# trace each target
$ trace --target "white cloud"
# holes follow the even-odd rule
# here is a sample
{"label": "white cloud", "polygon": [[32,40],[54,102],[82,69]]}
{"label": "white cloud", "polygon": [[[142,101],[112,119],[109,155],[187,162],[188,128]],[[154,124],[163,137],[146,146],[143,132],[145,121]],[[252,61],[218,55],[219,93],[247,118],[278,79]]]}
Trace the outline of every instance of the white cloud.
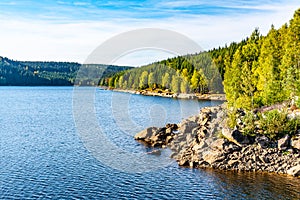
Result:
{"label": "white cloud", "polygon": [[[207,49],[224,45],[233,41],[240,41],[250,34],[258,26],[262,33],[266,34],[272,23],[278,28],[292,18],[294,11],[298,8],[296,3],[286,4],[279,5],[275,4],[269,5],[264,5],[259,9],[268,10],[268,12],[246,13],[238,13],[226,16],[198,15],[179,15],[176,17],[161,19],[138,19],[129,17],[124,19],[118,18],[105,18],[101,20],[81,21],[61,19],[59,18],[47,20],[31,19],[26,19],[10,16],[0,16],[0,56],[5,56],[16,60],[71,61],[83,62],[94,49],[104,41],[117,34],[139,28],[163,28],[179,32],[185,35],[198,43],[202,48]],[[115,63],[122,65],[139,65],[169,57],[170,55],[158,52],[159,53],[147,52],[123,57]]]}

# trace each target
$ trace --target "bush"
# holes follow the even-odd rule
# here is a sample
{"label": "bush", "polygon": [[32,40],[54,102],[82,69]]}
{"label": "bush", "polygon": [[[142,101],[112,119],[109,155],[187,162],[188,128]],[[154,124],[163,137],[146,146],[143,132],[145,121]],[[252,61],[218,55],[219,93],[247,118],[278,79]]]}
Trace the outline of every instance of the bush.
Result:
{"label": "bush", "polygon": [[300,98],[298,98],[295,103],[296,103],[297,108],[300,108]]}
{"label": "bush", "polygon": [[252,112],[247,112],[245,116],[244,116],[242,120],[244,125],[243,129],[242,130],[243,134],[246,135],[255,136],[255,135],[257,131],[257,121],[259,120],[259,116],[255,114]]}
{"label": "bush", "polygon": [[235,110],[230,110],[232,109],[228,110],[227,114],[227,118],[226,122],[228,126],[229,127],[233,129],[237,124],[237,119],[238,117],[237,110],[233,109]]}
{"label": "bush", "polygon": [[297,118],[292,119],[288,119],[288,115],[287,112],[283,111],[281,112],[277,110],[272,110],[261,115],[259,122],[260,126],[263,131],[263,135],[264,134],[271,139],[276,140],[283,137],[286,133],[287,134],[291,136],[295,135],[300,127],[300,120]]}
{"label": "bush", "polygon": [[300,130],[300,117],[289,118],[287,111],[272,110],[267,112],[262,113],[258,112],[259,113],[254,113],[250,111],[246,112],[242,112],[238,110],[234,109],[229,109],[227,116],[227,125],[231,128],[237,127],[244,135],[253,136],[260,135],[264,135],[272,140],[277,140],[281,138],[287,134],[293,136],[297,134],[298,130]]}

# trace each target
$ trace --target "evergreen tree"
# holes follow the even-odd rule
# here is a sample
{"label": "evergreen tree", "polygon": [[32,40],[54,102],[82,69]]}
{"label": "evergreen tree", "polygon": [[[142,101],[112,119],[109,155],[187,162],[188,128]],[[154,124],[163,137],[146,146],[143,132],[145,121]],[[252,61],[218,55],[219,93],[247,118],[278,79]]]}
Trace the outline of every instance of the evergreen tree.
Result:
{"label": "evergreen tree", "polygon": [[172,77],[171,86],[171,91],[173,91],[175,93],[180,93],[180,84],[179,77],[177,75],[173,75]]}
{"label": "evergreen tree", "polygon": [[282,65],[281,65],[284,88],[285,95],[288,97],[292,97],[300,94],[300,85],[299,81],[300,75],[299,77],[300,67],[300,48],[299,50],[300,42],[300,9],[295,12],[294,17],[290,22],[290,25],[287,30],[285,46],[284,47],[284,55],[282,61]]}
{"label": "evergreen tree", "polygon": [[167,89],[171,87],[170,86],[171,81],[169,73],[165,73],[163,76],[162,81],[162,87]]}
{"label": "evergreen tree", "polygon": [[139,87],[140,89],[144,89],[148,88],[148,72],[147,71],[143,71],[141,75],[139,83]]}

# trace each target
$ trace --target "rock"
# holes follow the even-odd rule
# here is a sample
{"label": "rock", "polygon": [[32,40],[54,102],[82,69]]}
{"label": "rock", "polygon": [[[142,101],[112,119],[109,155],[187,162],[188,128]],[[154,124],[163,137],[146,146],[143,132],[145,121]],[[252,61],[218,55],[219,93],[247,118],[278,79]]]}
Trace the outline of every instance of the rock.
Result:
{"label": "rock", "polygon": [[202,149],[203,148],[208,147],[207,143],[205,141],[201,141],[199,144],[195,144],[192,148],[193,150],[197,152],[198,151]]}
{"label": "rock", "polygon": [[211,113],[211,108],[207,107],[205,107],[201,109],[200,113],[202,114],[204,114],[202,113],[207,114]]}
{"label": "rock", "polygon": [[239,161],[237,160],[229,160],[228,163],[229,166],[233,166],[239,164]]}
{"label": "rock", "polygon": [[179,132],[183,134],[188,133],[192,133],[192,130],[197,127],[199,126],[196,122],[190,121],[185,121],[187,122],[183,122],[181,125],[179,130],[181,131]]}
{"label": "rock", "polygon": [[300,135],[299,135],[295,136],[295,137],[291,139],[291,146],[296,149],[300,150]]}
{"label": "rock", "polygon": [[166,124],[166,128],[168,129],[169,128],[173,130],[177,130],[178,129],[178,125],[176,124]]}
{"label": "rock", "polygon": [[241,144],[250,144],[250,141],[248,137],[243,135],[242,134],[240,131],[236,130],[232,130],[228,128],[223,128],[222,131],[223,136],[231,142],[232,142],[238,145],[239,146],[241,146]]}
{"label": "rock", "polygon": [[221,151],[225,150],[224,149],[224,144],[227,142],[223,139],[218,139],[216,140],[212,143],[211,143],[210,147],[213,149]]}
{"label": "rock", "polygon": [[187,119],[190,121],[197,122],[199,120],[199,116],[192,116]]}
{"label": "rock", "polygon": [[136,134],[134,138],[137,140],[146,140],[144,139],[149,138],[153,136],[154,136],[159,129],[155,127],[150,127]]}
{"label": "rock", "polygon": [[287,170],[287,174],[289,175],[296,176],[300,176],[300,164],[298,165],[293,167]]}
{"label": "rock", "polygon": [[219,161],[222,161],[225,157],[218,151],[206,151],[208,152],[204,152],[202,157],[204,161],[210,164],[211,165]]}
{"label": "rock", "polygon": [[[261,171],[281,173],[287,173],[294,176],[300,176],[300,133],[291,139],[287,136],[278,141],[273,142],[268,138],[263,135],[257,136],[256,138],[243,135],[240,131],[227,128],[224,120],[225,115],[222,111],[220,106],[215,108],[207,108],[203,109],[199,116],[194,116],[187,119],[182,122],[179,129],[176,124],[168,124],[162,128],[151,127],[139,133],[135,136],[135,140],[140,140],[153,147],[157,147],[161,148],[168,147],[173,151],[171,157],[175,159],[180,166],[199,167],[207,167],[227,170],[248,171]],[[158,156],[162,153],[155,150],[147,154]],[[216,133],[221,131],[226,139],[216,137]],[[243,110],[239,110],[239,117],[245,114]]]}
{"label": "rock", "polygon": [[210,118],[204,118],[200,123],[201,127],[202,126],[206,125],[209,119]]}
{"label": "rock", "polygon": [[233,143],[226,143],[224,146],[224,151],[227,153],[232,153],[241,149],[241,147]]}
{"label": "rock", "polygon": [[147,154],[159,156],[161,155],[161,151],[159,150],[154,150],[150,152],[147,152]]}
{"label": "rock", "polygon": [[279,140],[278,141],[278,149],[281,150],[285,150],[289,148],[290,146],[290,137],[289,135],[285,135],[285,137],[284,137]]}
{"label": "rock", "polygon": [[268,137],[264,136],[257,136],[255,140],[258,145],[262,148],[266,148],[270,146],[269,145],[270,141]]}

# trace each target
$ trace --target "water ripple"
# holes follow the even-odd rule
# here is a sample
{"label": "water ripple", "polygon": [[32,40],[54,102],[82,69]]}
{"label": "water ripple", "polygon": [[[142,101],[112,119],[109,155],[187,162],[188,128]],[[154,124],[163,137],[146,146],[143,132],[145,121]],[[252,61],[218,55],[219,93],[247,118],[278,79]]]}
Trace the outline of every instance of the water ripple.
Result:
{"label": "water ripple", "polygon": [[[0,199],[34,199],[39,198],[46,199],[50,198],[57,199],[98,199],[102,198],[109,199],[300,199],[299,189],[300,185],[300,179],[273,174],[255,173],[240,173],[211,170],[198,170],[178,167],[174,162],[167,167],[145,173],[124,173],[108,167],[94,158],[84,147],[77,134],[72,115],[72,88],[32,87],[0,87],[0,122],[1,126],[0,133]],[[113,125],[114,121],[108,108],[110,104],[110,91],[98,91],[96,97],[96,109],[99,119],[105,117],[106,121],[103,121],[108,135],[112,141],[127,151],[136,153],[147,152],[146,148],[133,140],[131,133],[121,132]],[[178,110],[179,104],[170,99],[146,97],[134,95],[130,97],[135,106],[131,106],[130,111],[133,121],[142,126],[147,126],[149,120],[146,107],[154,103],[163,106],[168,106],[173,113],[166,116],[168,122],[177,122],[181,120],[181,116],[175,116],[174,111]]]}

